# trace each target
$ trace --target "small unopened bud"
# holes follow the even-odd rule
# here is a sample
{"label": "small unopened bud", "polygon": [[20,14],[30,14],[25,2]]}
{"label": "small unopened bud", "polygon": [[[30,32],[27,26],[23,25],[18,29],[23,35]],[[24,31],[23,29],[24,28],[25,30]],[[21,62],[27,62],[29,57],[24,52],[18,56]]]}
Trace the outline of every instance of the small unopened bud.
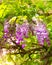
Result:
{"label": "small unopened bud", "polygon": [[26,45],[27,44],[22,44],[22,48],[24,48]]}

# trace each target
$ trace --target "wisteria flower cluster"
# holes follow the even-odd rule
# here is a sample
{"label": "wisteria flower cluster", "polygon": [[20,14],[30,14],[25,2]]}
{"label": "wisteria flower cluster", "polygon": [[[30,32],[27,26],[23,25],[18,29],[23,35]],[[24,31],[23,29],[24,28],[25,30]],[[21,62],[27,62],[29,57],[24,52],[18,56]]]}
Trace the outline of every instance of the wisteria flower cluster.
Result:
{"label": "wisteria flower cluster", "polygon": [[[28,38],[29,29],[29,25],[28,22],[25,22],[21,25],[16,23],[15,30],[16,30],[14,34],[15,36],[12,35],[13,32],[9,29],[12,29],[10,28],[11,26],[9,22],[5,22],[4,25],[4,38],[5,38],[7,42],[12,43],[12,40],[15,40],[16,44],[17,44],[21,45],[19,44],[24,41],[24,37]],[[26,44],[23,43],[22,46],[22,48],[24,48]],[[14,32],[14,29],[13,30]],[[12,32],[12,33],[11,34],[11,32]]]}
{"label": "wisteria flower cluster", "polygon": [[[25,45],[23,41],[24,41],[24,38],[28,38],[29,36],[28,35],[30,30],[32,31],[30,32],[34,31],[32,32],[35,32],[36,35],[38,40],[39,44],[43,46],[46,39],[47,44],[50,45],[49,34],[46,28],[45,24],[44,24],[40,22],[39,23],[37,19],[33,19],[33,20],[36,24],[34,28],[33,25],[31,28],[33,28],[33,30],[31,30],[29,26],[30,25],[32,25],[27,22],[22,23],[24,24],[20,24],[16,23],[15,26],[16,24],[15,29],[15,34],[14,32],[15,35],[13,38],[12,34],[8,34],[10,33],[9,27],[10,29],[10,23],[9,22],[5,22],[4,25],[4,38],[8,39],[10,39],[10,43],[11,41],[11,37],[13,40],[15,36],[15,40],[15,41],[17,45],[20,45],[20,43],[23,43],[22,45],[22,49],[23,47],[24,49]],[[32,23],[33,23],[33,22],[32,21]],[[11,30],[11,32],[12,32],[12,31]],[[8,37],[9,37],[10,38],[8,38]]]}
{"label": "wisteria flower cluster", "polygon": [[4,25],[4,38],[5,38],[9,37],[7,35],[9,32],[9,25],[10,27],[9,22],[5,22]]}
{"label": "wisteria flower cluster", "polygon": [[[21,40],[22,42],[25,36],[27,39],[28,36],[29,28],[29,24],[27,23],[23,23],[22,25],[16,24],[16,44],[20,44]],[[21,46],[24,47],[24,44]]]}
{"label": "wisteria flower cluster", "polygon": [[49,34],[47,29],[46,28],[45,24],[44,23],[39,21],[38,23],[38,20],[35,18],[33,18],[34,23],[36,23],[34,30],[35,33],[37,37],[39,44],[43,46],[45,41],[46,41],[48,45],[50,45]]}
{"label": "wisteria flower cluster", "polygon": [[50,44],[50,43],[48,35],[49,35],[47,30],[46,29],[45,25],[43,24],[35,26],[35,29],[36,35],[40,45],[44,45],[44,43],[45,39],[48,44],[49,46]]}

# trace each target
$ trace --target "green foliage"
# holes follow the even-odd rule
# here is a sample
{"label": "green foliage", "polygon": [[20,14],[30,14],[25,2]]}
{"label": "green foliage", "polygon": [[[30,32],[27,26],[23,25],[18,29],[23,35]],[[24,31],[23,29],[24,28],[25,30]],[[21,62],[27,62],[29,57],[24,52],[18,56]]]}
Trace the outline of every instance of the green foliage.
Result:
{"label": "green foliage", "polygon": [[[46,2],[42,1],[38,1],[38,0],[33,3],[33,0],[31,1],[32,0],[28,1],[30,0],[24,1],[26,0],[19,1],[21,0],[17,1],[19,0],[13,0],[15,1],[11,0],[7,1],[7,0],[6,1],[2,0],[4,1],[0,6],[0,19],[4,19],[3,20],[9,16],[17,16],[22,15],[22,16],[26,15],[28,18],[29,19],[31,20],[31,17],[35,15],[37,12],[38,14],[39,9],[41,12],[41,10],[45,12],[47,12],[52,9],[52,3],[47,1]],[[8,3],[9,3],[9,4],[8,5]],[[50,7],[50,5],[51,5],[51,6]]]}
{"label": "green foliage", "polygon": [[49,32],[49,36],[51,40],[52,38],[52,22],[50,22],[47,26]]}
{"label": "green foliage", "polygon": [[4,26],[0,25],[0,39],[3,35],[3,27]]}

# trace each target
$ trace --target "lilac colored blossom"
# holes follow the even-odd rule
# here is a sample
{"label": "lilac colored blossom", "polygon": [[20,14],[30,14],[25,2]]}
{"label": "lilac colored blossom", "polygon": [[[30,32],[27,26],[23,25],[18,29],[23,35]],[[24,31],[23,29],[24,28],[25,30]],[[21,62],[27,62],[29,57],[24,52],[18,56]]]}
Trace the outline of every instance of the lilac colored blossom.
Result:
{"label": "lilac colored blossom", "polygon": [[27,23],[23,23],[22,25],[16,24],[16,37],[17,43],[16,41],[17,45],[19,41],[19,44],[22,40],[23,42],[23,38],[28,36],[28,31],[29,27],[28,27]]}
{"label": "lilac colored blossom", "polygon": [[4,38],[8,38],[7,35],[7,33],[4,33]]}
{"label": "lilac colored blossom", "polygon": [[35,26],[35,31],[38,41],[40,45],[44,45],[44,42],[46,38],[46,42],[48,43],[49,46],[50,44],[49,37],[48,36],[49,34],[47,30],[45,25],[41,23]]}
{"label": "lilac colored blossom", "polygon": [[4,24],[4,38],[8,38],[8,36],[7,36],[9,32],[9,24],[10,23],[6,22]]}
{"label": "lilac colored blossom", "polygon": [[23,40],[23,33],[22,33],[19,31],[20,32],[16,32],[16,37],[19,41],[22,40]]}
{"label": "lilac colored blossom", "polygon": [[49,45],[50,45],[50,41],[49,36],[46,40],[46,41],[48,44]]}
{"label": "lilac colored blossom", "polygon": [[7,33],[9,32],[8,27],[9,29],[9,23],[7,22],[5,22],[4,27],[4,32]]}
{"label": "lilac colored blossom", "polygon": [[29,27],[27,23],[25,23],[21,25],[20,29],[22,33],[23,33],[25,37],[29,37],[28,36]]}
{"label": "lilac colored blossom", "polygon": [[16,40],[16,44],[20,44],[20,41],[18,40]]}
{"label": "lilac colored blossom", "polygon": [[20,30],[20,26],[19,28],[20,25],[16,24],[16,42],[17,44],[21,42],[20,41],[24,40],[23,39],[23,34]]}
{"label": "lilac colored blossom", "polygon": [[22,44],[22,48],[24,48],[26,45],[27,44]]}

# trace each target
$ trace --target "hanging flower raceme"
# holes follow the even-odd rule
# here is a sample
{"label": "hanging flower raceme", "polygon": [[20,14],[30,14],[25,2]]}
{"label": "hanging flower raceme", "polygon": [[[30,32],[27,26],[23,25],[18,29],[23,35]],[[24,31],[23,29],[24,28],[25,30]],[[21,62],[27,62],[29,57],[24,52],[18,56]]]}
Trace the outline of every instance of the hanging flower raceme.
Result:
{"label": "hanging flower raceme", "polygon": [[5,22],[4,25],[4,36],[5,42],[11,43],[12,42],[10,38],[11,36],[10,31],[9,30],[10,26],[9,22]]}
{"label": "hanging flower raceme", "polygon": [[49,34],[46,28],[45,24],[44,24],[40,22],[37,21],[39,20],[34,21],[36,22],[35,29],[34,30],[37,37],[38,41],[40,45],[44,45],[45,39],[48,44],[49,45],[50,45],[50,41],[48,35],[49,37]]}
{"label": "hanging flower raceme", "polygon": [[20,29],[20,25],[18,24],[16,24],[16,43],[19,44],[21,43],[19,42],[23,40],[23,33],[21,33]]}
{"label": "hanging flower raceme", "polygon": [[21,31],[25,37],[28,37],[29,25],[28,23],[23,23],[20,28]]}
{"label": "hanging flower raceme", "polygon": [[7,35],[9,32],[9,22],[5,22],[4,25],[4,38],[5,38],[9,37]]}
{"label": "hanging flower raceme", "polygon": [[[22,42],[24,38],[24,37],[28,37],[28,33],[29,29],[28,23],[23,23],[22,25],[16,24],[16,44],[20,44],[20,42]],[[23,44],[22,47],[26,47],[24,45],[26,44]]]}

